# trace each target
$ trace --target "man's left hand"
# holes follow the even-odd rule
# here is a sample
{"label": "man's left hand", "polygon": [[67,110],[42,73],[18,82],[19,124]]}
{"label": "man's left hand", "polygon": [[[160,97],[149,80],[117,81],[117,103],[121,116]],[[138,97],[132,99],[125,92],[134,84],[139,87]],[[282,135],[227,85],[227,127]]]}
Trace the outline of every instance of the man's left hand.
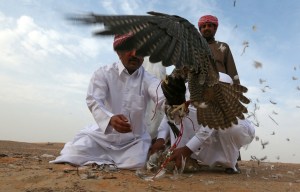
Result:
{"label": "man's left hand", "polygon": [[192,155],[193,151],[192,151],[186,146],[179,148],[173,150],[173,152],[170,158],[170,161],[175,161],[175,164],[178,169],[181,168],[182,163],[182,159],[184,159],[190,157]]}

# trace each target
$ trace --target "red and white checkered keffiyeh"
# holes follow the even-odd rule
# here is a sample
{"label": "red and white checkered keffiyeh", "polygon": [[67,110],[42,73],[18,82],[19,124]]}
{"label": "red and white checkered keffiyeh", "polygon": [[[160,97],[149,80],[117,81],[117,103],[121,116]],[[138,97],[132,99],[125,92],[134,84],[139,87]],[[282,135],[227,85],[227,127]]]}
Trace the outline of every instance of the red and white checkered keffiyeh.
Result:
{"label": "red and white checkered keffiyeh", "polygon": [[114,50],[117,46],[118,46],[122,44],[125,40],[132,36],[132,33],[127,33],[129,34],[125,34],[119,35],[120,34],[116,35],[115,34],[113,45]]}
{"label": "red and white checkered keffiyeh", "polygon": [[206,23],[211,23],[217,26],[215,27],[218,27],[218,18],[212,15],[205,15],[201,17],[198,22],[198,26],[199,28]]}

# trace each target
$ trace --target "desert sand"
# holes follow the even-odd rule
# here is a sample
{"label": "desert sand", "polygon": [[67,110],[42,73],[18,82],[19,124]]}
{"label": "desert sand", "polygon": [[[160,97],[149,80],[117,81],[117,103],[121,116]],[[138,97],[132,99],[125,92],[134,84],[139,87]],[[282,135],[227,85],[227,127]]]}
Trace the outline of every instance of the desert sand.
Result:
{"label": "desert sand", "polygon": [[256,191],[300,192],[300,164],[294,164],[250,161],[240,161],[239,164],[242,171],[240,174],[228,174],[224,173],[223,169],[204,169],[196,173],[186,173],[178,175],[171,173],[167,173],[160,177],[153,180],[145,180],[144,175],[151,178],[153,174],[144,170],[134,171],[130,170],[108,169],[95,168],[91,166],[79,167],[75,167],[65,164],[50,164],[49,161],[54,159],[58,155],[64,144],[62,143],[29,143],[9,141],[0,141],[0,192],[7,192],[21,191],[28,192],[86,192],[127,191],[148,191],[152,192],[167,191],[213,191],[247,192]]}

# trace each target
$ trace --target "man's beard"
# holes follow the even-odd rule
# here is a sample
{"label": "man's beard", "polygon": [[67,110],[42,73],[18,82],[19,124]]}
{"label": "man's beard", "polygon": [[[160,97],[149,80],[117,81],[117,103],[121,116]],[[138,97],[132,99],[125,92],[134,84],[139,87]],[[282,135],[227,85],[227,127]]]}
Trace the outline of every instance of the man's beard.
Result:
{"label": "man's beard", "polygon": [[210,31],[204,31],[202,35],[206,40],[208,42],[215,40],[214,39],[214,34]]}

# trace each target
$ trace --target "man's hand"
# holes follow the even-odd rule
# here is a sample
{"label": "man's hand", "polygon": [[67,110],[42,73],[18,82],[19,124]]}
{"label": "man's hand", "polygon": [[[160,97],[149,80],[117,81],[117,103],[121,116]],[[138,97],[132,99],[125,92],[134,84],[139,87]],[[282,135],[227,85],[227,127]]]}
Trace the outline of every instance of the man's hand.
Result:
{"label": "man's hand", "polygon": [[124,115],[120,114],[119,115],[115,115],[111,117],[109,124],[117,131],[121,133],[127,133],[132,131],[131,126],[131,125],[128,120]]}
{"label": "man's hand", "polygon": [[187,158],[191,156],[193,152],[186,146],[179,148],[173,150],[173,152],[170,158],[170,161],[175,161],[175,165],[178,169],[181,168],[182,163],[182,159],[183,159]]}
{"label": "man's hand", "polygon": [[160,150],[164,150],[165,148],[165,140],[161,138],[159,138],[159,140],[158,138],[152,146],[151,145],[150,151],[150,155]]}

